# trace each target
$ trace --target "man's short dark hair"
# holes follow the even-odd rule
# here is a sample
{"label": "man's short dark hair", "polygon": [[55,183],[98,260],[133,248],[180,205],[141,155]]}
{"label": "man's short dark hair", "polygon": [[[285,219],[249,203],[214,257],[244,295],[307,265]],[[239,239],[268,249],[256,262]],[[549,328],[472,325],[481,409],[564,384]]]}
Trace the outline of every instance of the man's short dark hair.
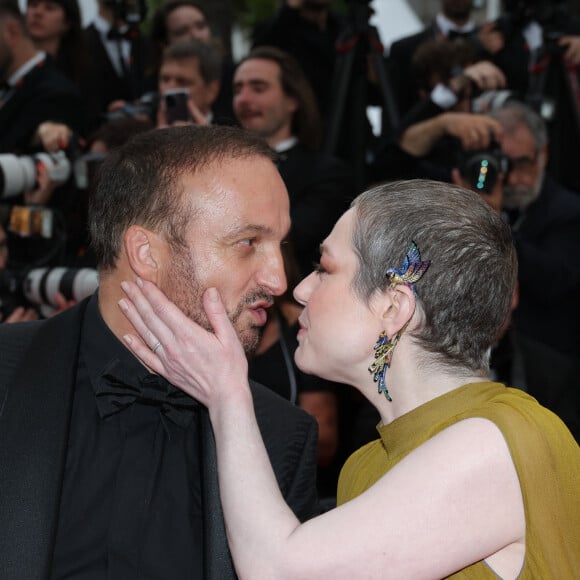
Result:
{"label": "man's short dark hair", "polygon": [[199,63],[200,74],[206,84],[221,80],[221,72],[222,58],[218,49],[214,46],[203,42],[197,39],[191,39],[174,42],[163,51],[162,64],[171,61],[179,61],[192,58],[196,58]]}
{"label": "man's short dark hair", "polygon": [[423,260],[430,260],[430,265],[424,276],[416,283],[418,312],[422,315],[419,327],[411,334],[418,344],[434,356],[426,357],[422,364],[461,367],[470,372],[479,372],[488,370],[490,349],[496,342],[500,328],[507,318],[517,277],[517,260],[510,229],[478,194],[451,184],[425,180],[410,180],[378,186],[362,194],[353,201],[355,212],[353,246],[359,258],[359,268],[353,282],[354,290],[367,303],[375,292],[387,290],[386,270],[400,267],[412,241],[416,242]]}
{"label": "man's short dark hair", "polygon": [[[274,160],[274,153],[261,138],[238,128],[221,126],[184,126],[152,130],[135,136],[124,145],[116,149],[107,156],[100,168],[96,186],[90,197],[88,219],[92,245],[99,270],[106,271],[114,268],[121,251],[124,232],[132,225],[140,225],[165,236],[166,240],[175,247],[184,247],[187,228],[193,218],[192,211],[185,203],[179,181],[183,175],[195,175],[211,166],[226,163],[232,159],[244,159],[254,157],[263,157],[270,160]],[[219,176],[219,166],[215,173]]]}

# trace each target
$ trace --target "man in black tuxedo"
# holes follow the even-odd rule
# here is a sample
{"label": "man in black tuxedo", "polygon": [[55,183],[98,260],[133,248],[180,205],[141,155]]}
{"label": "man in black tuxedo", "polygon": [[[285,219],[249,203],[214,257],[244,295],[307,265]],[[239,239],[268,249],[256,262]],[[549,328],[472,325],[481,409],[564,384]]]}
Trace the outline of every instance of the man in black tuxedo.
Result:
{"label": "man in black tuxedo", "polygon": [[[219,501],[212,432],[206,412],[198,403],[146,369],[124,346],[123,336],[136,332],[119,309],[123,279],[153,281],[196,322],[209,326],[200,300],[206,287],[217,286],[247,352],[256,347],[268,307],[286,288],[280,245],[289,228],[288,196],[264,141],[235,128],[186,126],[162,129],[140,134],[107,157],[90,204],[89,221],[101,282],[97,294],[58,316],[41,322],[0,326],[0,465],[0,552],[3,579],[42,578],[164,579],[175,578],[234,579]],[[300,519],[305,520],[315,512],[316,425],[311,417],[258,384],[252,385],[257,416],[282,493]]]}
{"label": "man in black tuxedo", "polygon": [[25,21],[15,0],[0,0],[0,153],[19,153],[27,151],[31,147],[35,130],[43,121],[60,121],[78,131],[83,127],[83,113],[80,97],[74,85],[59,72],[50,58],[44,53],[36,50],[26,28]]}
{"label": "man in black tuxedo", "polygon": [[301,68],[292,56],[274,47],[263,47],[254,48],[239,64],[234,76],[234,112],[239,122],[244,128],[261,136],[279,155],[278,167],[290,195],[290,210],[292,221],[291,240],[300,271],[303,277],[311,272],[313,260],[317,260],[319,244],[329,233],[337,219],[344,212],[355,195],[351,169],[347,164],[318,150],[321,127],[320,119],[312,90]]}
{"label": "man in black tuxedo", "polygon": [[112,0],[98,0],[98,12],[94,20],[84,31],[84,41],[91,58],[82,82],[83,96],[87,103],[89,133],[105,122],[105,114],[110,104],[117,100],[130,101],[139,97],[144,91],[145,42],[136,26],[129,27],[122,17],[120,9],[125,3]]}

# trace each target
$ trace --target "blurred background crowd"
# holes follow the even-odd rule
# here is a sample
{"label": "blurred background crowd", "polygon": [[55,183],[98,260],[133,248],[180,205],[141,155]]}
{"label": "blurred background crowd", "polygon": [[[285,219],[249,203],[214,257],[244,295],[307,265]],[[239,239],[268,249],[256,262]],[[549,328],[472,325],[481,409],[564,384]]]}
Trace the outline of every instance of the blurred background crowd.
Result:
{"label": "blurred background crowd", "polygon": [[557,0],[447,0],[435,1],[295,0],[230,2],[211,0],[99,0],[94,5],[74,0],[0,0],[0,316],[5,324],[52,315],[94,291],[98,284],[86,228],[87,199],[96,179],[102,158],[137,133],[185,123],[237,125],[261,135],[278,154],[278,167],[290,194],[292,231],[285,247],[289,288],[272,309],[258,353],[250,362],[250,375],[311,412],[319,422],[319,492],[332,504],[338,467],[354,448],[375,437],[376,414],[355,392],[301,373],[292,362],[299,308],[291,290],[316,262],[319,244],[356,195],[374,183],[418,177],[450,181],[478,191],[511,225],[519,259],[519,284],[511,312],[491,357],[494,378],[527,390],[563,418],[578,440],[580,433],[580,230],[580,75],[580,3]]}

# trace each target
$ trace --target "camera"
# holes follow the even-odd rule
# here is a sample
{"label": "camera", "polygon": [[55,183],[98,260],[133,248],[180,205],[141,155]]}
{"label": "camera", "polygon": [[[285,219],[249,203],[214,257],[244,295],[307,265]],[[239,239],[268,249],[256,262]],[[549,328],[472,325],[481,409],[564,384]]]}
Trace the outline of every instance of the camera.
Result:
{"label": "camera", "polygon": [[50,179],[61,185],[67,181],[71,174],[71,163],[63,150],[53,153],[39,153],[29,156],[25,155],[19,156],[12,154],[0,154],[0,197],[10,197],[18,195],[24,192],[34,190],[37,185],[37,164],[42,163],[48,170]]}
{"label": "camera", "polygon": [[159,100],[158,94],[154,92],[147,92],[140,97],[137,101],[127,103],[119,109],[105,113],[104,115],[106,122],[129,118],[138,118],[155,119],[156,111],[158,106]]}
{"label": "camera", "polygon": [[189,89],[178,88],[176,89],[169,89],[162,95],[165,102],[166,118],[166,122],[169,126],[176,122],[181,121],[187,122],[191,121],[191,117],[188,106],[188,101],[190,97]]}
{"label": "camera", "polygon": [[502,89],[504,90],[490,90],[477,93],[471,100],[471,112],[484,114],[488,112],[494,111],[500,108],[510,101],[522,101],[522,97],[519,93],[509,90]]}
{"label": "camera", "polygon": [[89,268],[74,269],[76,268],[56,267],[52,268],[35,268],[30,270],[16,271],[5,270],[0,272],[0,311],[3,321],[17,306],[39,306],[56,307],[55,296],[59,292],[68,300],[74,300],[79,301],[94,293],[98,286],[98,274],[96,270]]}
{"label": "camera", "polygon": [[510,159],[502,153],[500,145],[494,140],[487,149],[475,151],[470,151],[460,150],[458,158],[458,168],[462,176],[473,190],[479,193],[490,194],[497,181],[499,174],[508,175],[510,168]]}

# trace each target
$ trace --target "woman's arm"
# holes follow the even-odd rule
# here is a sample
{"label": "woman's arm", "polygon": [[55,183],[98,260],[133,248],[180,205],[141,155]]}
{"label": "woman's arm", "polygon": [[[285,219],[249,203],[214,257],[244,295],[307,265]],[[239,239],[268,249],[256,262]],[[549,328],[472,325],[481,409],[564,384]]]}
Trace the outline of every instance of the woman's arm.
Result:
{"label": "woman's arm", "polygon": [[[122,284],[130,300],[121,300],[121,307],[142,338],[127,336],[127,344],[144,363],[208,407],[216,438],[220,487],[229,541],[236,568],[241,578],[287,578],[293,580],[319,578],[440,578],[508,547],[507,557],[499,561],[497,572],[505,578],[516,577],[522,562],[525,525],[519,482],[505,440],[495,425],[484,419],[468,419],[448,428],[411,453],[361,496],[313,520],[300,524],[282,499],[255,421],[247,379],[247,362],[215,288],[204,294],[204,306],[215,333],[209,333],[190,321],[151,284],[144,282],[141,288],[131,282]],[[162,344],[154,353],[150,350],[158,341]]]}

